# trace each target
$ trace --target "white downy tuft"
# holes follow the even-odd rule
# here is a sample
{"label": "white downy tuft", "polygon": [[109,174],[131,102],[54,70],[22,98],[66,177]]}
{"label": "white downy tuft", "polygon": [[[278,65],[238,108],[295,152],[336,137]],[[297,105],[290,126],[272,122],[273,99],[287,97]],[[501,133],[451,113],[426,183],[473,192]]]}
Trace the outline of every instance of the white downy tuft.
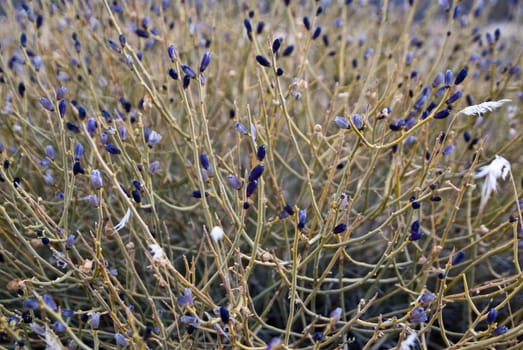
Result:
{"label": "white downy tuft", "polygon": [[489,112],[491,112],[500,107],[504,104],[511,101],[510,99],[500,99],[502,100],[485,102],[475,105],[469,106],[460,111],[458,114],[464,114],[469,116],[476,115],[480,116],[484,113]]}
{"label": "white downy tuft", "polygon": [[214,241],[219,241],[223,239],[224,234],[224,230],[219,226],[214,226],[210,233],[211,237]]}
{"label": "white downy tuft", "polygon": [[510,162],[502,156],[496,155],[494,160],[489,164],[481,167],[474,176],[474,178],[481,178],[485,177],[482,187],[480,210],[482,210],[493,192],[497,192],[497,179],[501,178],[505,180],[511,169]]}
{"label": "white downy tuft", "polygon": [[117,232],[124,228],[126,224],[127,224],[129,220],[131,215],[131,211],[130,208],[128,208],[125,215],[124,216],[119,223],[115,226],[114,225],[114,230]]}

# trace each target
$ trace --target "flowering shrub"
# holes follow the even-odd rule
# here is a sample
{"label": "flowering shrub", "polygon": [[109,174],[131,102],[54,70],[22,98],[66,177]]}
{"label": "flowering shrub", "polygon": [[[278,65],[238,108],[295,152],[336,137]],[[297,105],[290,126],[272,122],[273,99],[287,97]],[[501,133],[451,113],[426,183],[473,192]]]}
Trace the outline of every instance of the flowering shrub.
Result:
{"label": "flowering shrub", "polygon": [[170,348],[314,349],[327,348],[458,348],[463,349],[516,348],[523,337],[523,316],[521,258],[521,168],[523,84],[521,79],[522,7],[515,1],[500,2],[501,9],[480,0],[470,8],[458,1],[261,1],[251,4],[228,1],[99,1],[28,2],[17,6],[2,1],[0,61],[1,156],[0,183],[0,341],[8,347],[61,349]]}

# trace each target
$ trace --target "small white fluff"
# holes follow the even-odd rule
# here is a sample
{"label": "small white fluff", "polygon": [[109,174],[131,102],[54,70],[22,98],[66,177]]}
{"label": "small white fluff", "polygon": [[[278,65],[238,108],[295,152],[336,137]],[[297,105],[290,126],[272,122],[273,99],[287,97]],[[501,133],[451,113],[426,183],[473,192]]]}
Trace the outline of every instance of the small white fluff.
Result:
{"label": "small white fluff", "polygon": [[458,114],[464,114],[469,116],[476,115],[481,116],[483,113],[490,112],[500,107],[504,104],[512,101],[509,99],[500,99],[502,100],[485,102],[475,105],[469,106],[460,111]]}
{"label": "small white fluff", "polygon": [[509,161],[502,156],[496,155],[494,160],[489,164],[481,167],[474,176],[474,178],[485,178],[482,188],[480,207],[480,210],[482,210],[486,204],[492,193],[497,191],[497,179],[501,178],[505,180],[511,169],[511,165]]}
{"label": "small white fluff", "polygon": [[148,246],[151,251],[152,256],[153,254],[152,260],[155,262],[161,262],[166,258],[164,250],[157,244],[150,244]]}
{"label": "small white fluff", "polygon": [[224,235],[224,230],[219,226],[214,226],[210,233],[211,237],[214,241],[219,241],[223,239]]}
{"label": "small white fluff", "polygon": [[399,349],[402,350],[416,350],[421,349],[417,334],[415,331],[409,329],[409,334],[406,339],[403,340],[400,345]]}
{"label": "small white fluff", "polygon": [[131,215],[131,211],[130,208],[128,208],[125,215],[124,216],[119,223],[115,226],[114,225],[114,230],[117,232],[124,228],[126,224],[127,224],[129,220]]}

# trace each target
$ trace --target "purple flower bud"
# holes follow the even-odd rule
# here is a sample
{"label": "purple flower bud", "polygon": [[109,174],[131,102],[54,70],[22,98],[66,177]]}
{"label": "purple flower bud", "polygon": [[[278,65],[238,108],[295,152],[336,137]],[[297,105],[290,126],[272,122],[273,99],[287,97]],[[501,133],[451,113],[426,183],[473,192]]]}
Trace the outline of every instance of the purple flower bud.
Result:
{"label": "purple flower bud", "polygon": [[155,145],[159,143],[162,138],[161,134],[153,130],[149,133],[147,141],[149,146],[149,147],[153,147]]}
{"label": "purple flower bud", "polygon": [[[195,190],[194,192],[193,190],[192,196],[195,198],[202,198],[202,194],[200,190]],[[210,194],[206,191],[204,193],[206,198]]]}
{"label": "purple flower bud", "polygon": [[411,241],[415,241],[420,239],[422,235],[422,232],[420,226],[420,222],[417,220],[415,220],[411,225],[409,232],[411,234],[409,238]]}
{"label": "purple flower bud", "polygon": [[260,178],[264,171],[264,166],[262,165],[256,165],[251,171],[248,177],[248,181],[251,182],[258,180]]}
{"label": "purple flower bud", "polygon": [[149,32],[145,30],[140,28],[136,28],[134,31],[134,32],[138,37],[143,38],[149,38]]}
{"label": "purple flower bud", "polygon": [[342,116],[336,116],[334,120],[335,123],[339,128],[344,129],[349,129],[350,127],[350,125],[348,121]]}
{"label": "purple flower bud", "polygon": [[456,146],[453,144],[451,144],[445,147],[444,148],[442,152],[443,155],[447,155],[452,153],[454,150]]}
{"label": "purple flower bud", "polygon": [[257,55],[256,58],[256,60],[261,66],[266,67],[271,67],[271,64],[269,60],[265,57],[261,55]]}
{"label": "purple flower bud", "polygon": [[192,325],[193,327],[198,328],[200,327],[201,323],[200,319],[196,317],[192,316],[185,315],[180,317],[180,322]]}
{"label": "purple flower bud", "polygon": [[177,80],[179,79],[179,75],[177,71],[173,68],[170,68],[168,72],[169,75],[172,79]]}
{"label": "purple flower bud", "polygon": [[448,85],[452,84],[453,77],[453,73],[450,69],[445,72],[444,84],[448,86]]}
{"label": "purple flower bud", "polygon": [[112,49],[117,52],[120,53],[121,51],[120,45],[113,40],[112,39],[108,39],[107,42]]}
{"label": "purple flower bud", "polygon": [[54,311],[57,311],[58,309],[58,307],[53,298],[48,294],[44,294],[42,297],[44,302],[48,307]]}
{"label": "purple flower bud", "polygon": [[455,85],[458,85],[463,82],[463,80],[467,77],[468,71],[468,67],[465,67],[458,73],[454,82]]}
{"label": "purple flower bud", "polygon": [[94,331],[95,330],[99,328],[100,320],[100,314],[97,312],[92,312],[90,316],[91,316],[91,327]]}
{"label": "purple flower bud", "polygon": [[329,317],[331,320],[331,322],[335,324],[338,323],[341,318],[342,314],[342,310],[340,307],[336,307],[330,314]]}
{"label": "purple flower bud", "polygon": [[210,168],[210,163],[208,158],[207,155],[202,153],[200,156],[200,163],[203,168],[207,170]]}
{"label": "purple flower bud", "polygon": [[58,106],[59,113],[62,118],[64,117],[67,109],[67,104],[65,100],[60,100]]}
{"label": "purple flower bud", "polygon": [[200,65],[200,72],[203,73],[209,65],[211,60],[211,53],[209,52],[205,52],[202,57]]}
{"label": "purple flower bud", "polygon": [[53,324],[53,328],[55,332],[60,333],[61,333],[65,332],[66,328],[65,324],[59,321],[55,321]]}
{"label": "purple flower bud", "polygon": [[347,225],[343,223],[341,223],[334,227],[333,232],[335,234],[339,234],[347,230]]}
{"label": "purple flower bud", "polygon": [[40,103],[43,108],[51,112],[55,111],[54,110],[54,106],[52,102],[48,99],[44,97],[40,97]]}
{"label": "purple flower bud", "polygon": [[148,171],[152,174],[154,174],[160,170],[160,161],[156,160],[152,162],[149,165]]}
{"label": "purple flower bud", "polygon": [[444,74],[440,72],[440,73],[437,74],[432,83],[432,87],[435,88],[441,84],[443,82],[444,78]]}
{"label": "purple flower bud", "polygon": [[435,119],[443,119],[449,116],[450,113],[448,109],[443,109],[445,110],[441,110],[435,113],[434,118]]}
{"label": "purple flower bud", "polygon": [[66,309],[61,311],[62,318],[69,318],[73,317],[75,313],[74,310],[68,309]]}
{"label": "purple flower bud", "polygon": [[508,330],[507,326],[506,326],[502,325],[504,326],[499,326],[492,330],[492,335],[495,336],[499,336],[505,334]]}
{"label": "purple flower bud", "polygon": [[406,58],[405,62],[407,66],[411,65],[412,61],[413,61],[414,55],[412,51],[409,51],[408,53],[407,51]]}
{"label": "purple flower bud", "polygon": [[420,296],[419,299],[418,299],[421,304],[425,305],[429,305],[435,300],[436,296],[434,293],[428,292],[430,293],[425,293]]}
{"label": "purple flower bud", "polygon": [[59,100],[64,99],[67,92],[67,88],[64,86],[60,86],[60,87],[56,89],[56,99]]}
{"label": "purple flower bud", "polygon": [[[273,338],[271,340],[268,344],[267,343],[266,350],[272,350],[279,349],[282,342],[281,338],[277,337]],[[287,3],[287,7],[288,5],[288,1],[286,1]]]}
{"label": "purple flower bud", "polygon": [[71,234],[67,237],[65,245],[66,249],[71,249],[74,244],[75,238],[76,238],[75,235]]}
{"label": "purple flower bud", "polygon": [[125,348],[129,346],[130,345],[128,341],[124,335],[118,332],[114,335],[116,344],[119,346],[125,347]]}
{"label": "purple flower bud", "polygon": [[310,31],[311,27],[310,21],[308,17],[306,15],[303,19],[303,23],[307,31]]}
{"label": "purple flower bud", "polygon": [[261,161],[263,161],[266,155],[266,146],[264,145],[262,145],[258,147],[256,155],[258,160]]}
{"label": "purple flower bud", "polygon": [[74,147],[74,152],[73,152],[75,160],[79,160],[83,156],[84,152],[84,148],[82,144],[80,143],[76,143]]}
{"label": "purple flower bud", "polygon": [[196,74],[192,68],[190,66],[182,64],[181,67],[186,76],[188,76],[193,79],[196,78]]}
{"label": "purple flower bud", "polygon": [[33,298],[28,298],[23,301],[23,307],[28,309],[35,310],[39,308],[39,304],[37,300]]}
{"label": "purple flower bud", "polygon": [[98,189],[102,187],[103,185],[102,175],[100,171],[97,169],[93,169],[91,173],[90,178],[91,183],[95,189]]}
{"label": "purple flower bud", "polygon": [[170,44],[167,49],[168,55],[171,61],[172,61],[173,63],[177,56],[177,52],[173,44]]}
{"label": "purple flower bud", "polygon": [[242,188],[242,185],[240,181],[235,175],[231,174],[230,173],[227,177],[228,184],[234,189],[239,190]]}
{"label": "purple flower bud", "polygon": [[426,103],[428,96],[426,95],[422,95],[414,104],[414,108],[418,110]]}
{"label": "purple flower bud", "polygon": [[126,38],[124,34],[120,34],[119,37],[119,41],[121,46],[124,47],[126,44]]}
{"label": "purple flower bud", "polygon": [[465,253],[462,251],[458,251],[453,257],[451,263],[452,265],[456,265],[460,263],[464,260],[465,256]]}
{"label": "purple flower bud", "polygon": [[300,209],[298,213],[298,223],[297,225],[298,229],[302,229],[304,228],[307,216],[306,210],[304,209]]}
{"label": "purple flower bud", "polygon": [[498,316],[498,310],[495,308],[491,308],[488,313],[487,318],[487,323],[490,324],[494,323],[496,320]]}
{"label": "purple flower bud", "polygon": [[238,122],[236,123],[235,124],[235,128],[239,133],[243,135],[247,135],[249,131],[248,131],[247,127],[242,124],[243,123]]}
{"label": "purple flower bud", "polygon": [[55,153],[54,149],[52,145],[47,145],[46,148],[46,153],[47,157],[53,160],[55,159]]}
{"label": "purple flower bud", "polygon": [[362,118],[361,115],[357,114],[353,114],[355,115],[352,115],[352,121],[354,125],[355,125],[358,130],[362,130],[364,126],[364,123]]}
{"label": "purple flower bud", "polygon": [[246,197],[250,197],[254,192],[257,188],[258,184],[258,181],[256,180],[253,181],[248,183],[246,189]]}
{"label": "purple flower bud", "polygon": [[184,293],[184,295],[177,298],[177,301],[179,305],[183,307],[183,306],[187,305],[189,306],[193,306],[194,304],[191,288],[185,288]]}
{"label": "purple flower bud", "polygon": [[428,317],[423,307],[419,306],[412,310],[409,316],[410,323],[411,322],[415,323],[419,323],[426,322],[428,319]]}
{"label": "purple flower bud", "polygon": [[91,118],[88,118],[86,126],[88,132],[92,137],[96,134],[97,126],[97,122],[93,117],[89,117]]}
{"label": "purple flower bud", "polygon": [[184,75],[183,80],[183,88],[186,89],[188,88],[190,84],[191,78],[189,75]]}

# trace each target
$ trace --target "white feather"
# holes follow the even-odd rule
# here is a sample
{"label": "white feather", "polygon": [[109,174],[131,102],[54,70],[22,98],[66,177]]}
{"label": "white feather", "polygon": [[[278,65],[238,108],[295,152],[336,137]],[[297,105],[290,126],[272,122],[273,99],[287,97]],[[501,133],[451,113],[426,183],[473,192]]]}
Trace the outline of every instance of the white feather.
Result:
{"label": "white feather", "polygon": [[494,160],[490,164],[483,166],[478,170],[474,176],[474,178],[485,178],[482,188],[480,207],[481,211],[486,204],[492,193],[497,191],[497,179],[501,178],[505,180],[511,169],[511,165],[509,161],[502,156],[496,155]]}
{"label": "white feather", "polygon": [[124,228],[126,224],[127,224],[129,220],[131,215],[131,211],[130,208],[128,208],[125,215],[124,216],[119,223],[115,226],[114,227],[115,231],[117,232]]}
{"label": "white feather", "polygon": [[483,113],[490,112],[502,106],[503,104],[512,101],[509,99],[500,99],[502,100],[485,102],[475,105],[469,106],[460,111],[458,114],[464,114],[469,116],[476,115],[481,116]]}

